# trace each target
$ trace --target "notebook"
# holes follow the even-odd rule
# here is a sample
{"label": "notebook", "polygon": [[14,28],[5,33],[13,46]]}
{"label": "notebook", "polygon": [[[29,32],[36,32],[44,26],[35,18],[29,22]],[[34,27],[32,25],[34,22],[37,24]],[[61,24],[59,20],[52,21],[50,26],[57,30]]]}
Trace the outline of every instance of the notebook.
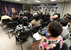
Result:
{"label": "notebook", "polygon": [[41,38],[38,32],[34,34],[33,37],[37,40],[41,40]]}

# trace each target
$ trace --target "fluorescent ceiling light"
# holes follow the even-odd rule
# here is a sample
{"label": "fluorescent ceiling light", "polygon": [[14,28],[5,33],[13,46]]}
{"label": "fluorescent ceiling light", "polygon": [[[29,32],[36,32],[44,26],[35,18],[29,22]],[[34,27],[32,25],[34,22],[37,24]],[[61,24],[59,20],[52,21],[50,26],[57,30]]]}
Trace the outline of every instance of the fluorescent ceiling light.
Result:
{"label": "fluorescent ceiling light", "polygon": [[31,2],[26,2],[29,3]]}
{"label": "fluorescent ceiling light", "polygon": [[53,1],[57,1],[55,0],[50,0]]}
{"label": "fluorescent ceiling light", "polygon": [[17,1],[21,1],[19,0],[14,0]]}
{"label": "fluorescent ceiling light", "polygon": [[39,3],[41,2],[39,1],[34,1]]}

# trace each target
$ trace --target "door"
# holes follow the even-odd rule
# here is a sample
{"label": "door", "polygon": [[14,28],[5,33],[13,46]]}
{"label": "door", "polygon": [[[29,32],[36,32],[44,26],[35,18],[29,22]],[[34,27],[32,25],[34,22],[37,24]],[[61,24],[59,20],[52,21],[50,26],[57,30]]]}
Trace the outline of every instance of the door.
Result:
{"label": "door", "polygon": [[28,11],[30,12],[30,7],[28,7]]}

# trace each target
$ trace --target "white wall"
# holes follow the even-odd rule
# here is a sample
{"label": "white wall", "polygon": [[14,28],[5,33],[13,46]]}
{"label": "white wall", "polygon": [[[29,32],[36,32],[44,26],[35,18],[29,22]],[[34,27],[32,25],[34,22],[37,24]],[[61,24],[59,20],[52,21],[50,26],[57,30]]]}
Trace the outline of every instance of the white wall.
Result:
{"label": "white wall", "polygon": [[63,14],[70,13],[71,15],[71,3],[66,3],[65,13]]}
{"label": "white wall", "polygon": [[[55,10],[55,7],[58,7],[58,9],[57,9],[57,13],[61,13],[63,8],[62,8],[63,7],[63,3],[57,3],[57,6],[51,6],[54,7],[54,10]],[[23,9],[24,7],[30,7],[31,10],[33,13],[37,12],[37,11],[33,11],[31,8],[34,7],[34,6],[31,5],[27,5],[27,6],[23,5]],[[37,7],[42,7],[42,9],[40,9],[40,11],[45,12],[45,11],[43,11],[43,7],[47,7],[47,6],[44,6],[44,4],[42,4],[40,6],[37,6]],[[50,11],[50,14],[53,15],[55,13],[55,11],[54,12]],[[48,12],[48,9],[47,9],[47,12]],[[39,12],[39,11],[38,11]]]}
{"label": "white wall", "polygon": [[[69,13],[71,14],[71,3],[65,3],[65,7],[64,7],[64,3],[57,3],[57,6],[54,6],[54,7],[58,7],[58,9],[57,9],[57,13],[60,13],[61,14],[61,19],[63,17],[64,14]],[[37,6],[37,7],[42,7],[42,9],[40,11],[45,12],[45,11],[43,11],[43,7],[46,7],[46,6],[44,6],[44,4],[42,4],[40,6]],[[34,11],[31,9],[31,7],[34,7],[32,5],[27,5],[27,7],[30,7],[31,10],[34,13],[38,11]],[[53,15],[55,12],[50,11],[50,14]],[[25,5],[23,5],[23,9],[25,7]],[[63,7],[64,7],[64,12],[63,12]],[[62,12],[63,12],[63,15],[62,15]],[[48,10],[48,9],[47,9]],[[48,12],[48,11],[47,12]]]}

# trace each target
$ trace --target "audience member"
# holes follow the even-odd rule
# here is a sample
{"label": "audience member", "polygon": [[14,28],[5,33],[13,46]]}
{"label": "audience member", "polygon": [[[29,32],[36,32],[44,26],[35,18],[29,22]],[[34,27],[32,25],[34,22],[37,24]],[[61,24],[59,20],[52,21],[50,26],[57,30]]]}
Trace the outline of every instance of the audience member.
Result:
{"label": "audience member", "polygon": [[50,15],[49,11],[48,13],[47,11],[47,15]]}
{"label": "audience member", "polygon": [[11,21],[11,17],[7,16],[6,13],[3,12],[2,14],[1,21],[2,24],[2,20],[5,19],[10,19]]}
{"label": "audience member", "polygon": [[36,15],[37,15],[39,14],[35,13],[34,12],[33,17]]}
{"label": "audience member", "polygon": [[48,22],[50,19],[50,15],[48,14],[44,16],[43,22]]}
{"label": "audience member", "polygon": [[33,12],[30,12],[31,16],[33,16]]}
{"label": "audience member", "polygon": [[[61,36],[60,35],[62,31],[62,25],[58,22],[54,22],[56,21],[52,22],[48,25],[48,29],[47,30],[50,35],[50,38],[49,39],[45,38],[47,37],[41,36],[42,40],[41,40],[39,45],[39,49],[42,50],[43,48],[47,50],[49,49],[52,50],[50,49],[55,49],[56,46],[56,49],[61,49],[62,47],[63,40]],[[46,41],[45,42],[45,40],[46,40]]]}
{"label": "audience member", "polygon": [[39,15],[38,11],[37,14]]}
{"label": "audience member", "polygon": [[32,14],[28,13],[27,15],[29,23],[30,22],[34,19],[33,18]]}
{"label": "audience member", "polygon": [[[48,26],[47,28],[49,28],[47,30],[50,35],[50,38],[48,39],[44,36],[39,36],[42,38],[40,42],[37,44],[40,44],[36,47],[35,48],[36,45],[31,46],[31,50],[32,50],[33,46],[34,48],[34,50],[44,50],[42,49],[49,50],[57,50],[62,48],[63,40],[61,36],[60,35],[62,31],[62,26],[59,22],[53,21],[55,22],[51,22]],[[36,44],[38,42],[37,40]]]}
{"label": "audience member", "polygon": [[46,11],[44,14],[46,15]]}
{"label": "audience member", "polygon": [[31,24],[33,28],[40,25],[41,21],[39,19],[39,15],[35,15],[33,21],[32,19]]}
{"label": "audience member", "polygon": [[64,19],[65,20],[61,20],[60,23],[61,23],[63,27],[62,26],[63,30],[61,34],[61,35],[64,40],[68,38],[69,36],[69,32],[67,28],[69,27],[67,27],[68,21]]}
{"label": "audience member", "polygon": [[21,14],[25,14],[21,11],[23,10],[20,10],[19,16],[21,16]]}
{"label": "audience member", "polygon": [[[23,17],[22,20],[22,24],[17,25],[16,30],[15,28],[15,33],[18,33],[18,36],[20,36],[20,32],[31,29],[32,27],[33,26],[29,23],[28,22],[28,18],[27,17]],[[18,37],[16,37],[16,39],[19,43]]]}
{"label": "audience member", "polygon": [[13,15],[12,13],[12,21],[13,19],[14,18],[18,18],[19,17],[16,11]]}
{"label": "audience member", "polygon": [[57,13],[56,13],[50,18],[53,20],[58,17]]}

